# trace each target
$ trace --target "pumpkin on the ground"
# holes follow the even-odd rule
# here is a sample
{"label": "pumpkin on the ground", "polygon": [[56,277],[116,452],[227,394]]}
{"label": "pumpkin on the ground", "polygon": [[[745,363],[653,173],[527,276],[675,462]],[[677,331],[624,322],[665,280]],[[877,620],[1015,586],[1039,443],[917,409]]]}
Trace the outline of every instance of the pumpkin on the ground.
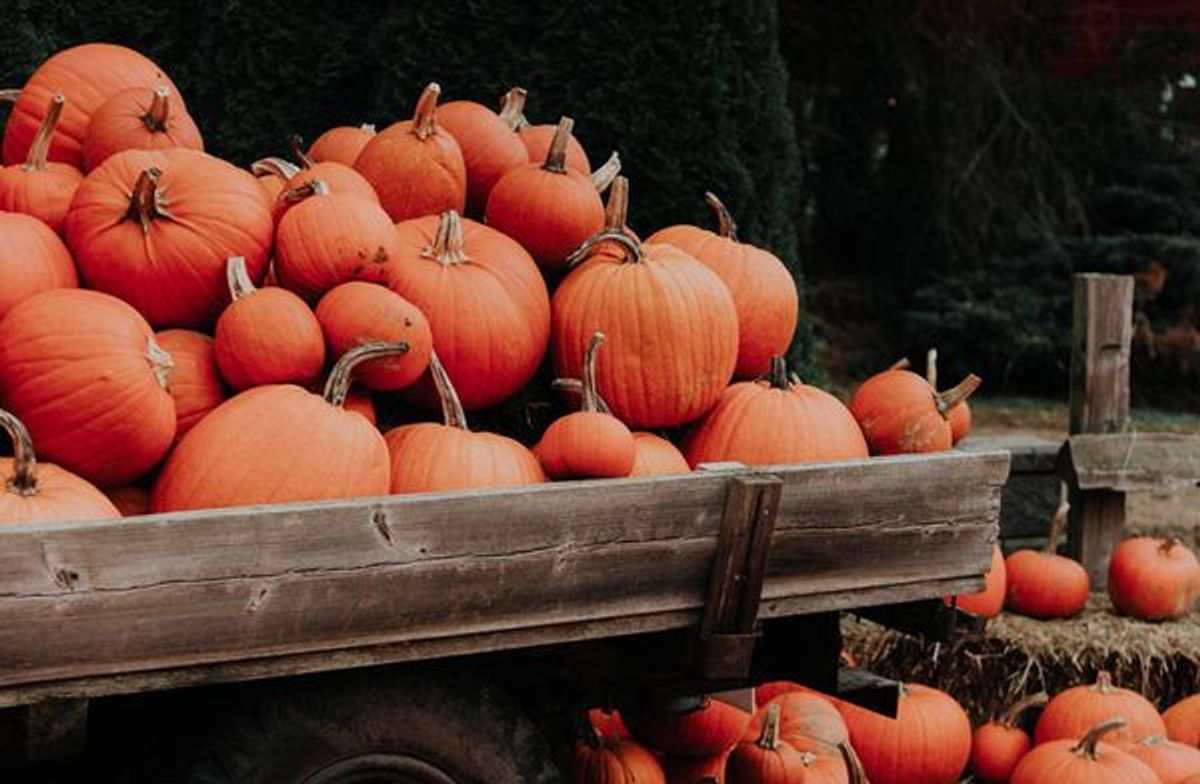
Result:
{"label": "pumpkin on the ground", "polygon": [[439,123],[454,136],[462,152],[467,176],[467,194],[466,209],[469,215],[478,218],[482,217],[492,188],[506,174],[516,168],[527,164],[530,160],[527,150],[519,135],[498,115],[487,107],[473,101],[460,100],[444,103],[438,110],[437,118]]}
{"label": "pumpkin on the ground", "polygon": [[666,784],[665,776],[661,763],[655,755],[632,739],[612,736],[600,737],[589,725],[583,737],[575,742],[573,753],[567,764],[567,779],[572,784]]}
{"label": "pumpkin on the ground", "polygon": [[1079,614],[1085,608],[1089,595],[1089,580],[1086,570],[1076,561],[1057,554],[1057,542],[1070,510],[1065,483],[1061,486],[1060,503],[1052,518],[1046,547],[1043,551],[1019,550],[1010,554],[1005,560],[1006,590],[1005,606],[1012,611],[1035,618],[1069,618]]}
{"label": "pumpkin on the ground", "polygon": [[33,216],[17,212],[0,212],[0,282],[0,320],[19,303],[41,292],[53,289],[78,287],[78,280],[75,266],[69,251],[57,234],[43,221]]}
{"label": "pumpkin on the ground", "polygon": [[1100,671],[1094,684],[1080,685],[1065,690],[1050,700],[1037,722],[1034,737],[1037,746],[1058,739],[1079,738],[1096,724],[1113,717],[1122,717],[1124,724],[1110,730],[1108,736],[1112,743],[1131,742],[1149,736],[1165,736],[1167,732],[1162,718],[1153,705],[1138,692],[1115,686],[1108,672]]}
{"label": "pumpkin on the ground", "polygon": [[357,370],[356,380],[369,389],[384,391],[403,389],[415,383],[428,368],[432,346],[432,334],[428,322],[421,310],[393,291],[381,285],[359,281],[351,281],[339,285],[327,292],[320,300],[315,311],[331,355],[339,356],[355,346],[370,342],[405,342],[410,348],[406,353],[365,364]]}
{"label": "pumpkin on the ground", "polygon": [[93,113],[85,135],[82,151],[86,170],[94,169],[114,154],[129,149],[151,150],[178,147],[204,151],[203,139],[194,121],[168,87],[158,85],[152,88],[144,87],[128,88],[113,95]]}
{"label": "pumpkin on the ground", "polygon": [[[850,748],[849,730],[844,720],[832,701],[824,696],[810,691],[792,691],[779,694],[764,702],[765,706],[778,705],[780,709],[780,736],[786,740],[796,749],[821,754],[836,754],[839,748]],[[747,730],[748,734],[756,735],[760,730],[764,711],[760,709]]]}
{"label": "pumpkin on the ground", "polygon": [[67,163],[48,162],[47,157],[50,141],[65,105],[65,98],[57,93],[52,99],[43,122],[34,138],[24,162],[0,169],[0,211],[23,213],[42,220],[55,232],[61,232],[70,205],[83,176],[79,169]]}
{"label": "pumpkin on the ground", "polygon": [[1076,736],[1040,744],[1022,759],[1013,774],[1010,784],[1162,784],[1154,771],[1136,758],[1108,742],[1100,742],[1103,737],[1113,737],[1112,733],[1121,730],[1125,723],[1120,717],[1094,724]]}
{"label": "pumpkin on the ground", "polygon": [[1200,748],[1200,693],[1181,700],[1170,707],[1163,713],[1162,717],[1167,728],[1167,735],[1169,739]]}
{"label": "pumpkin on the ground", "polygon": [[330,128],[318,136],[312,143],[307,152],[307,157],[316,163],[327,162],[335,162],[352,167],[363,148],[376,134],[376,127],[371,124],[363,124],[359,126],[341,126]]}
{"label": "pumpkin on the ground", "polygon": [[1153,537],[1140,536],[1123,540],[1113,552],[1109,563],[1108,578],[1108,593],[1116,610],[1122,614],[1143,620],[1158,621],[1182,618],[1192,611],[1200,594],[1200,563],[1193,552],[1177,538],[1161,539]]}
{"label": "pumpkin on the ground", "polygon": [[973,373],[952,389],[939,393],[924,378],[902,367],[894,367],[865,380],[855,392],[850,404],[850,410],[861,427],[873,455],[887,455],[936,452],[949,450],[953,444],[952,428],[947,418],[950,411],[970,396],[982,382]]}
{"label": "pumpkin on the ground", "polygon": [[1177,784],[1193,776],[1200,776],[1200,750],[1192,746],[1169,740],[1162,736],[1149,736],[1134,743],[1121,745],[1122,750],[1137,758],[1153,770],[1163,784]]}
{"label": "pumpkin on the ground", "polygon": [[799,781],[808,784],[847,784],[849,777],[847,766],[841,757],[798,750],[780,735],[780,705],[772,702],[764,710],[759,731],[741,741],[730,753],[726,768],[726,776],[729,784],[792,784]]}
{"label": "pumpkin on the ground", "polygon": [[1007,591],[1007,570],[1003,553],[998,544],[993,546],[992,564],[985,576],[985,588],[979,592],[948,597],[946,601],[961,610],[983,618],[994,618],[1002,611]]}
{"label": "pumpkin on the ground", "polygon": [[1032,740],[1020,724],[1024,713],[1032,709],[1046,705],[1049,695],[1039,693],[1018,701],[1001,716],[980,726],[973,733],[971,756],[971,770],[978,780],[987,784],[1002,784],[1009,781],[1015,768],[1032,747]]}
{"label": "pumpkin on the ground", "polygon": [[751,714],[731,704],[705,696],[684,698],[664,704],[625,711],[623,715],[625,723],[634,738],[651,748],[668,755],[701,757],[713,755],[729,749],[741,739],[751,721]]}
{"label": "pumpkin on the ground", "polygon": [[216,361],[213,339],[203,333],[180,329],[172,329],[157,333],[155,337],[160,347],[172,357],[172,365],[168,374],[167,389],[175,403],[177,423],[175,438],[176,443],[198,422],[228,397],[220,377]]}

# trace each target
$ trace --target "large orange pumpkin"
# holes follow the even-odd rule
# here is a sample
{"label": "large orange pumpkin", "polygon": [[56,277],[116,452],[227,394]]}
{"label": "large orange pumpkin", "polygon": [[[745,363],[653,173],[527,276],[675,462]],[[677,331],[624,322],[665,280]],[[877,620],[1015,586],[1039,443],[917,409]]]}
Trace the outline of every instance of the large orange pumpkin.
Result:
{"label": "large orange pumpkin", "polygon": [[112,156],[81,183],[66,221],[66,236],[82,276],[91,287],[117,296],[133,305],[156,327],[202,327],[210,325],[229,300],[225,274],[226,258],[244,256],[251,281],[260,284],[267,270],[273,231],[269,201],[252,174],[199,151],[174,148],[158,151],[127,150]]}
{"label": "large orange pumpkin", "polygon": [[376,127],[371,124],[363,124],[359,126],[340,126],[328,129],[317,137],[310,146],[306,156],[316,163],[327,162],[336,162],[349,166],[353,166],[362,149],[376,134]]}
{"label": "large orange pumpkin", "polygon": [[780,718],[781,708],[778,703],[771,703],[762,711],[761,730],[738,743],[729,756],[726,769],[728,784],[846,784],[849,780],[847,766],[840,756],[819,755],[797,749],[780,733]]}
{"label": "large orange pumpkin", "polygon": [[1134,691],[1114,686],[1109,672],[1100,671],[1094,684],[1076,686],[1059,693],[1047,704],[1036,725],[1034,737],[1036,746],[1055,740],[1082,737],[1093,725],[1113,717],[1122,717],[1125,725],[1113,729],[1109,737],[1115,743],[1130,742],[1149,736],[1165,736],[1167,732],[1162,717],[1146,698]]}
{"label": "large orange pumpkin", "polygon": [[1086,570],[1076,561],[1057,554],[1057,542],[1070,510],[1065,483],[1061,489],[1060,503],[1052,518],[1046,547],[1043,551],[1021,550],[1012,553],[1005,559],[1006,589],[1005,606],[1012,611],[1035,618],[1070,618],[1082,612],[1088,602],[1090,582]]}
{"label": "large orange pumpkin", "polygon": [[438,109],[437,121],[453,135],[460,147],[465,163],[467,179],[467,213],[474,217],[482,217],[492,188],[505,174],[529,162],[529,155],[519,135],[512,130],[501,117],[487,107],[472,101],[461,100],[445,103]]}
{"label": "large orange pumpkin", "polygon": [[1161,736],[1149,736],[1134,743],[1121,745],[1122,750],[1137,758],[1153,770],[1163,784],[1177,784],[1193,776],[1200,776],[1200,749],[1184,744],[1169,740]]}
{"label": "large orange pumpkin", "polygon": [[850,410],[860,425],[873,455],[887,455],[944,451],[950,449],[953,442],[951,426],[947,419],[948,412],[972,394],[982,382],[976,375],[970,375],[957,386],[940,394],[930,386],[927,380],[907,369],[893,368],[869,378],[856,390],[850,404]]}
{"label": "large orange pumpkin", "polygon": [[437,124],[437,105],[441,88],[435,83],[430,83],[419,98],[412,120],[393,124],[372,138],[364,147],[355,163],[355,167],[374,187],[384,208],[392,219],[397,222],[450,210],[463,211],[466,203],[467,177],[462,151],[454,137]]}
{"label": "large orange pumpkin", "polygon": [[985,723],[975,730],[972,738],[971,769],[977,779],[988,784],[1002,784],[1009,781],[1015,768],[1032,747],[1032,740],[1020,724],[1022,716],[1026,711],[1046,704],[1048,697],[1044,692],[1019,700],[999,718]]}
{"label": "large orange pumpkin", "polygon": [[751,721],[751,714],[728,703],[704,696],[695,698],[685,698],[669,703],[633,710],[627,710],[622,714],[626,725],[635,739],[651,748],[668,755],[689,756],[693,757],[714,755],[729,749],[741,739]]}
{"label": "large orange pumpkin", "polygon": [[966,612],[985,618],[994,618],[1002,611],[1007,591],[1007,571],[1003,553],[998,545],[994,545],[991,567],[986,574],[984,590],[975,593],[965,594],[947,598],[947,602]]}
{"label": "large orange pumpkin", "polygon": [[82,149],[86,170],[94,169],[115,153],[129,149],[153,150],[179,147],[203,151],[204,145],[199,129],[187,111],[173,97],[169,88],[159,85],[153,88],[136,87],[125,89],[113,95],[94,112],[88,126]]}
{"label": "large orange pumpkin", "polygon": [[3,144],[3,161],[8,166],[24,160],[54,94],[62,94],[66,100],[66,106],[51,143],[49,159],[70,164],[77,168],[83,168],[82,145],[92,115],[112,94],[129,87],[151,87],[161,83],[178,95],[174,85],[160,68],[141,54],[125,47],[104,43],[88,43],[60,51],[41,64],[21,89],[19,98],[6,123]]}
{"label": "large orange pumpkin", "polygon": [[764,380],[739,382],[726,389],[713,407],[688,438],[684,450],[692,467],[707,462],[736,461],[751,465],[763,465],[864,459],[868,456],[866,443],[858,425],[844,405],[833,396],[815,387],[789,381],[783,357],[772,358],[770,376]]}
{"label": "large orange pumpkin", "polygon": [[391,492],[410,493],[535,484],[545,482],[545,475],[536,457],[525,446],[510,438],[486,432],[473,432],[468,429],[465,414],[452,384],[435,353],[429,357],[429,367],[442,402],[444,424],[422,423],[402,426],[389,431],[385,436],[391,457]]}
{"label": "large orange pumpkin", "polygon": [[1200,594],[1200,563],[1190,549],[1177,538],[1163,539],[1142,536],[1126,539],[1119,544],[1111,556],[1108,573],[1108,593],[1117,612],[1143,620],[1169,620],[1184,617],[1192,611]]}
{"label": "large orange pumpkin", "polygon": [[[832,701],[825,696],[809,691],[794,691],[777,694],[765,702],[763,706],[778,705],[780,710],[780,736],[799,750],[822,754],[835,754],[837,748],[850,748],[850,739],[848,727]],[[755,736],[759,733],[765,713],[760,708],[747,730],[748,735]]]}
{"label": "large orange pumpkin", "polygon": [[1200,748],[1200,693],[1181,700],[1170,707],[1162,716],[1166,727],[1169,739],[1195,747]]}
{"label": "large orange pumpkin", "polygon": [[[555,124],[531,125],[523,113],[528,94],[524,88],[514,87],[508,91],[502,100],[499,116],[509,128],[517,133],[525,148],[530,161],[544,161],[559,130]],[[571,135],[567,142],[565,164],[585,175],[591,175],[592,171],[586,152],[575,136]]]}
{"label": "large orange pumpkin", "polygon": [[28,431],[16,416],[0,409],[0,428],[7,433],[13,449],[13,458],[0,457],[0,523],[18,523],[69,520],[84,520],[120,517],[120,513],[108,498],[89,482],[52,464],[38,464]]}
{"label": "large orange pumpkin", "polygon": [[572,784],[666,784],[665,775],[661,764],[655,755],[631,739],[610,736],[602,738],[591,730],[585,738],[576,741],[572,755],[567,765],[567,780]]}
{"label": "large orange pumpkin", "polygon": [[427,319],[417,307],[386,287],[361,281],[352,281],[336,286],[322,297],[315,311],[331,355],[339,356],[355,346],[369,342],[405,342],[410,350],[404,354],[365,364],[357,372],[357,381],[367,388],[384,391],[402,389],[415,383],[428,367],[432,348],[432,334]]}
{"label": "large orange pumpkin", "polygon": [[166,389],[172,358],[159,347],[147,322],[126,303],[103,293],[78,289],[57,289],[39,293],[12,308],[0,323],[0,396],[1,404],[24,422],[43,456],[101,487],[128,483],[146,472],[165,455],[173,440],[176,424],[175,404]]}
{"label": "large orange pumpkin", "polygon": [[394,344],[368,344],[354,349],[338,361],[321,396],[291,384],[260,386],[236,395],[208,415],[185,436],[171,454],[155,484],[152,496],[152,509],[156,512],[386,495],[390,484],[390,464],[385,439],[363,415],[342,409],[356,364],[408,349]]}
{"label": "large orange pumpkin", "polygon": [[228,398],[217,368],[213,339],[202,333],[181,329],[173,329],[157,333],[155,337],[160,347],[170,355],[172,359],[167,388],[175,403],[177,423],[175,438],[177,443],[197,422]]}
{"label": "large orange pumpkin", "polygon": [[666,228],[652,234],[646,241],[673,244],[714,270],[730,290],[738,313],[739,333],[739,350],[735,378],[751,378],[768,373],[772,356],[784,355],[792,342],[799,313],[799,299],[794,277],[778,257],[753,245],[739,241],[735,222],[724,204],[711,191],[705,197],[718,219],[717,233],[693,226],[681,225]]}
{"label": "large orange pumpkin", "polygon": [[0,169],[0,211],[25,213],[43,221],[56,232],[60,232],[74,195],[83,178],[82,172],[70,164],[46,161],[51,138],[61,115],[65,100],[60,94],[51,98],[51,104],[23,163]]}
{"label": "large orange pumpkin", "polygon": [[42,291],[61,288],[75,288],[78,284],[76,270],[69,251],[62,241],[46,223],[30,215],[13,212],[0,212],[0,309],[0,319],[17,304]]}
{"label": "large orange pumpkin", "polygon": [[1100,742],[1100,738],[1119,730],[1124,726],[1124,720],[1119,717],[1093,725],[1070,739],[1057,740],[1041,744],[1023,758],[1012,775],[1011,784],[1162,784],[1155,772],[1136,758],[1113,745]]}

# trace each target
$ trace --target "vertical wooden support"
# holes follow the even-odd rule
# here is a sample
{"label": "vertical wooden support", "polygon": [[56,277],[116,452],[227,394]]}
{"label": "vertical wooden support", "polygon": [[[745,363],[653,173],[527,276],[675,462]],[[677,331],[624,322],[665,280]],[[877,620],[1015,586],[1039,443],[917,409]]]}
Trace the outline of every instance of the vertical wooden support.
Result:
{"label": "vertical wooden support", "polygon": [[[1074,278],[1074,313],[1070,400],[1070,433],[1117,433],[1125,430],[1129,420],[1130,366],[1134,281],[1132,277],[1100,274],[1079,274]],[[1125,494],[1109,490],[1080,491],[1072,489],[1068,540],[1069,553],[1085,566],[1094,587],[1105,585],[1109,558],[1121,535],[1125,512]]]}

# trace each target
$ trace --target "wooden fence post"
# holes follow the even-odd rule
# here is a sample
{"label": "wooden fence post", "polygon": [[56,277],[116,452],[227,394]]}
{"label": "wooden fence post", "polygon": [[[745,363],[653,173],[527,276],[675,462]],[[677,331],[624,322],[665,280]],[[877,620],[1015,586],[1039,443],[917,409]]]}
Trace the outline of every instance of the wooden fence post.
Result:
{"label": "wooden fence post", "polygon": [[[1117,433],[1125,430],[1129,420],[1130,366],[1134,281],[1132,277],[1100,274],[1079,274],[1074,277],[1074,311],[1070,398],[1070,433]],[[1095,589],[1106,584],[1109,557],[1120,539],[1125,515],[1125,493],[1108,490],[1079,491],[1072,489],[1068,540],[1069,554],[1083,564]]]}

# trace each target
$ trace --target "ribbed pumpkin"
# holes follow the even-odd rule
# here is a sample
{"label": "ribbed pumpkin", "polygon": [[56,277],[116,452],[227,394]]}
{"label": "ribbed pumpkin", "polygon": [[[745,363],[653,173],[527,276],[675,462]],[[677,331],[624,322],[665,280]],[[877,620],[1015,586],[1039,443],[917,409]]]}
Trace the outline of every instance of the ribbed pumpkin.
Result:
{"label": "ribbed pumpkin", "polygon": [[273,229],[267,196],[251,174],[199,151],[174,148],[160,151],[128,150],[114,155],[87,176],[79,188],[66,221],[66,237],[84,280],[93,288],[115,295],[133,305],[155,327],[202,327],[210,325],[228,301],[225,271],[227,257],[244,256],[252,283],[261,282],[268,266]]}
{"label": "ribbed pumpkin", "polygon": [[202,333],[180,329],[173,329],[157,333],[155,337],[160,347],[172,357],[172,364],[168,376],[167,389],[175,403],[177,424],[175,438],[176,443],[201,419],[225,400],[227,396],[217,368],[213,339]]}
{"label": "ribbed pumpkin", "polygon": [[1162,736],[1149,736],[1131,744],[1121,745],[1122,750],[1134,756],[1153,770],[1163,784],[1177,784],[1193,776],[1200,776],[1200,749],[1170,740]]}
{"label": "ribbed pumpkin", "polygon": [[529,252],[540,266],[551,269],[563,268],[570,254],[591,236],[602,229],[604,221],[604,206],[590,177],[565,165],[566,144],[573,121],[565,117],[560,120],[554,141],[544,159],[514,169],[501,178],[492,189],[486,205],[486,223],[516,240]]}
{"label": "ribbed pumpkin", "polygon": [[116,508],[122,517],[131,517],[149,514],[150,506],[150,490],[138,484],[131,484],[108,489],[104,493],[108,499]]}
{"label": "ribbed pumpkin", "polygon": [[289,192],[298,192],[303,199],[307,192],[302,187],[316,180],[321,180],[328,188],[331,193],[342,193],[357,196],[379,204],[379,197],[371,183],[350,165],[335,161],[316,162],[303,149],[301,136],[293,134],[289,141],[293,154],[299,162],[298,167],[278,158],[267,158],[255,163],[260,169],[266,166],[276,167],[287,180],[273,207],[273,214],[277,223],[299,199]]}
{"label": "ribbed pumpkin", "polygon": [[[951,428],[952,444],[957,444],[969,434],[972,423],[972,416],[969,402],[965,399],[949,409],[946,416]],[[936,390],[938,385],[937,357],[938,353],[936,348],[930,348],[927,354],[926,379],[932,389]]]}
{"label": "ribbed pumpkin", "polygon": [[260,386],[234,396],[208,415],[186,435],[171,454],[155,484],[152,496],[152,510],[162,512],[256,504],[294,502],[387,495],[390,484],[390,465],[386,442],[376,428],[362,415],[342,409],[356,364],[407,349],[393,344],[369,344],[355,349],[338,360],[321,396],[291,384]]}
{"label": "ribbed pumpkin", "polygon": [[1200,563],[1192,552],[1177,538],[1163,539],[1142,536],[1124,540],[1115,549],[1109,562],[1108,579],[1108,592],[1114,607],[1122,614],[1143,620],[1170,620],[1184,617],[1192,611],[1200,594]]}
{"label": "ribbed pumpkin", "polygon": [[1139,760],[1109,743],[1101,743],[1100,739],[1122,728],[1124,721],[1118,717],[1095,725],[1071,738],[1041,744],[1022,759],[1013,774],[1010,784],[1162,784],[1155,772]]}
{"label": "ribbed pumpkin", "polygon": [[308,305],[293,292],[277,287],[255,288],[247,273],[244,257],[231,257],[227,264],[227,277],[232,301],[217,320],[215,335],[215,357],[222,379],[237,391],[268,384],[309,384],[319,377],[325,363],[325,344],[320,323]]}
{"label": "ribbed pumpkin", "polygon": [[1200,747],[1200,693],[1183,699],[1176,703],[1163,713],[1162,717],[1167,728],[1167,735],[1169,739],[1195,747]]}
{"label": "ribbed pumpkin", "polygon": [[[396,225],[397,255],[383,270],[389,286],[427,315],[433,334],[433,345],[468,412],[485,408],[509,398],[532,378],[546,353],[550,328],[550,303],[543,278],[527,252],[502,233],[448,211],[439,217],[429,216]],[[432,384],[423,382],[419,387],[421,404],[432,408],[438,404]]]}
{"label": "ribbed pumpkin", "polygon": [[0,212],[0,315],[0,319],[17,304],[43,291],[62,288],[74,288],[78,286],[76,270],[69,251],[62,241],[46,223],[30,215],[13,212]]}
{"label": "ribbed pumpkin", "polygon": [[849,778],[847,766],[839,756],[821,755],[797,749],[780,734],[780,705],[772,702],[764,708],[761,729],[756,735],[744,739],[731,751],[726,768],[726,778],[729,784],[847,784]]}
{"label": "ribbed pumpkin", "polygon": [[984,590],[976,593],[959,595],[945,600],[962,610],[984,618],[994,618],[1002,611],[1007,591],[1007,571],[1003,553],[998,545],[994,545],[991,567],[986,574]]}
{"label": "ribbed pumpkin", "polygon": [[644,432],[636,432],[632,434],[635,442],[635,452],[634,465],[629,476],[651,476],[687,473],[691,470],[686,459],[677,447],[669,441],[659,436]]}
{"label": "ribbed pumpkin", "polygon": [[567,765],[567,781],[571,784],[666,784],[665,775],[661,764],[655,755],[631,739],[610,736],[602,738],[589,727],[583,738],[576,741],[572,756]]}
{"label": "ribbed pumpkin", "polygon": [[[499,116],[509,128],[517,133],[525,148],[530,161],[544,161],[558,131],[558,126],[551,124],[532,126],[524,115],[524,109],[527,98],[527,90],[515,86],[503,97]],[[592,171],[586,152],[575,136],[571,134],[567,141],[565,164],[584,175],[591,175]]]}
{"label": "ribbed pumpkin", "polygon": [[152,88],[136,87],[125,89],[113,95],[93,113],[86,132],[82,150],[86,170],[94,169],[115,153],[130,149],[152,150],[179,147],[201,151],[205,149],[200,131],[194,121],[167,86],[159,85]]}
{"label": "ribbed pumpkin", "polygon": [[12,308],[0,324],[0,403],[26,424],[42,456],[100,486],[125,484],[144,474],[165,455],[173,440],[176,424],[175,404],[166,389],[172,358],[157,345],[148,323],[126,303],[103,293],[78,289],[56,289],[37,294]]}
{"label": "ribbed pumpkin", "polygon": [[706,462],[735,461],[751,465],[765,465],[864,459],[869,455],[861,430],[844,405],[833,396],[817,388],[788,380],[784,358],[773,357],[769,377],[764,380],[739,382],[726,389],[713,407],[687,439],[684,452],[692,467]]}
{"label": "ribbed pumpkin", "polygon": [[718,229],[716,233],[693,226],[681,225],[665,228],[649,236],[647,242],[665,242],[676,246],[714,270],[730,290],[738,313],[739,333],[739,350],[735,378],[752,378],[769,372],[771,357],[786,354],[794,334],[799,312],[799,297],[793,276],[779,259],[767,251],[738,240],[735,222],[726,207],[712,192],[705,194],[706,200],[717,216]]}
{"label": "ribbed pumpkin", "polygon": [[415,383],[428,367],[432,345],[432,335],[428,321],[417,307],[386,287],[361,281],[351,281],[335,287],[322,297],[315,311],[331,355],[339,356],[355,346],[370,342],[404,342],[410,347],[407,353],[362,365],[356,373],[356,380],[367,388],[384,391],[402,389]]}
{"label": "ribbed pumpkin", "polygon": [[92,114],[113,94],[129,87],[151,87],[161,83],[178,94],[173,83],[153,62],[132,49],[107,43],[89,43],[62,50],[41,64],[22,88],[18,100],[6,122],[3,145],[3,159],[6,166],[24,161],[54,94],[62,94],[66,99],[66,106],[51,143],[49,159],[70,164],[77,168],[83,168],[82,145]]}
{"label": "ribbed pumpkin", "polygon": [[507,173],[528,163],[530,159],[525,146],[521,139],[500,116],[487,107],[472,101],[461,100],[445,103],[438,109],[437,120],[458,142],[465,164],[467,180],[466,212],[473,217],[482,217],[492,188]]}
{"label": "ribbed pumpkin", "polygon": [[391,459],[391,492],[399,494],[535,484],[545,482],[545,476],[537,459],[525,446],[510,438],[486,432],[473,432],[468,429],[464,412],[449,377],[434,353],[429,358],[429,367],[442,402],[444,424],[422,423],[402,426],[387,432],[386,439]]}
{"label": "ribbed pumpkin", "polygon": [[948,412],[972,394],[982,381],[972,373],[957,386],[940,394],[925,379],[909,370],[897,367],[875,375],[867,380],[856,390],[849,407],[861,427],[872,455],[887,455],[944,451],[952,448],[952,427],[947,419]]}
{"label": "ribbed pumpkin", "polygon": [[1036,746],[1053,740],[1079,738],[1097,723],[1119,715],[1124,721],[1124,726],[1112,730],[1109,737],[1113,743],[1132,742],[1143,737],[1167,734],[1165,725],[1157,710],[1145,697],[1131,690],[1114,686],[1109,672],[1100,671],[1094,684],[1074,686],[1056,695],[1044,709],[1037,723],[1034,736]]}
{"label": "ribbed pumpkin", "polygon": [[363,149],[354,166],[376,189],[382,205],[392,219],[397,222],[451,210],[462,212],[465,208],[467,188],[467,174],[462,152],[454,136],[439,126],[437,120],[437,105],[441,87],[431,82],[420,95],[412,120],[393,124],[372,138]]}
{"label": "ribbed pumpkin", "polygon": [[1032,740],[1021,725],[1022,716],[1027,711],[1046,704],[1048,698],[1045,693],[1039,693],[1018,701],[1000,717],[978,727],[973,733],[971,755],[971,769],[976,779],[987,784],[1001,784],[1008,782],[1020,761],[1032,748]]}
{"label": "ribbed pumpkin", "polygon": [[1057,542],[1070,510],[1065,484],[1061,486],[1060,503],[1052,518],[1046,547],[1043,551],[1021,550],[1012,553],[1005,559],[1005,570],[1007,583],[1005,605],[1009,610],[1035,618],[1069,618],[1081,613],[1087,604],[1090,586],[1087,572],[1078,562],[1057,554]]}
{"label": "ribbed pumpkin", "polygon": [[727,750],[741,739],[752,718],[751,714],[731,704],[705,696],[683,698],[660,705],[625,711],[623,718],[633,737],[651,748],[668,755],[687,756],[708,756]]}
{"label": "ribbed pumpkin", "polygon": [[55,232],[61,232],[65,218],[75,193],[84,176],[74,165],[58,162],[48,162],[47,157],[50,141],[66,101],[60,93],[51,99],[49,108],[23,163],[0,169],[0,211],[24,213],[42,220]]}
{"label": "ribbed pumpkin", "polygon": [[376,134],[376,127],[371,124],[363,124],[359,126],[340,126],[328,129],[317,137],[309,147],[306,155],[313,161],[317,163],[330,161],[340,163],[352,167],[363,148]]}
{"label": "ribbed pumpkin", "polygon": [[[780,710],[780,736],[786,740],[796,749],[821,754],[836,754],[839,748],[850,748],[849,730],[844,720],[832,701],[824,696],[810,691],[793,691],[776,695],[765,702],[764,706],[777,705]],[[757,737],[765,714],[761,708],[756,714],[747,731],[748,735]]]}
{"label": "ribbed pumpkin", "polygon": [[0,457],[0,523],[84,520],[120,517],[121,513],[104,494],[87,481],[54,465],[38,464],[28,431],[16,416],[0,409],[0,429],[7,433],[14,455],[10,458]]}

